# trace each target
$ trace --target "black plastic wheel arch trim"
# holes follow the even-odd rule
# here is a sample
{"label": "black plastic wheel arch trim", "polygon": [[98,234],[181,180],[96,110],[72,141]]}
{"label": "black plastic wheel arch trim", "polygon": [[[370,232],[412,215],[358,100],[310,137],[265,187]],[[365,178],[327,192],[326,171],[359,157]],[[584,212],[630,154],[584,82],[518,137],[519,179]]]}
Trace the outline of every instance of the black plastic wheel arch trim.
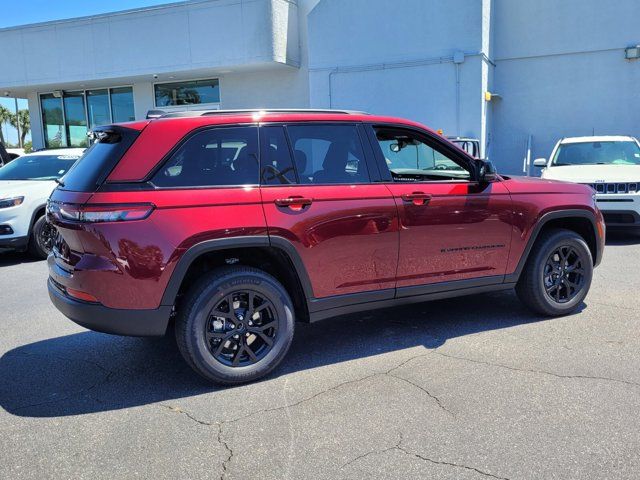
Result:
{"label": "black plastic wheel arch trim", "polygon": [[254,247],[274,247],[283,251],[292,263],[305,294],[307,305],[313,297],[312,286],[301,258],[292,243],[283,238],[265,235],[256,235],[252,236],[233,237],[209,240],[198,243],[185,251],[180,258],[172,274],[161,300],[161,305],[170,306],[174,305],[181,284],[190,266],[197,258],[206,253],[233,248],[243,247],[247,248]]}
{"label": "black plastic wheel arch trim", "polygon": [[602,257],[602,251],[598,237],[598,230],[597,228],[595,214],[589,210],[583,209],[568,209],[566,210],[556,210],[542,215],[534,227],[516,268],[514,272],[505,276],[505,283],[516,283],[519,279],[531,251],[543,227],[551,220],[578,218],[587,218],[591,223],[595,240],[595,255],[593,259],[594,267],[599,265]]}

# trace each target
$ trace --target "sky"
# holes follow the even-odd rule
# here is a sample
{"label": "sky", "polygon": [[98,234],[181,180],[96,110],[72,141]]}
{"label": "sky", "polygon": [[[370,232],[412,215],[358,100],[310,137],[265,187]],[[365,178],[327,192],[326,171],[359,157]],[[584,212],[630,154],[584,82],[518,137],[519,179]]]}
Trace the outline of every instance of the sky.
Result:
{"label": "sky", "polygon": [[[93,2],[85,0],[61,0],[57,1],[47,0],[0,0],[0,28],[77,17],[99,14],[174,2],[166,0],[110,0],[106,2]],[[0,127],[9,143],[17,143],[17,130],[6,123]],[[0,104],[15,112],[14,99],[0,98]],[[19,100],[19,109],[27,108],[27,100]],[[30,139],[30,134],[26,139]]]}
{"label": "sky", "polygon": [[143,7],[161,4],[173,3],[172,1],[162,0],[112,0],[101,2],[93,2],[85,0],[0,0],[0,28],[54,20],[85,16]]}

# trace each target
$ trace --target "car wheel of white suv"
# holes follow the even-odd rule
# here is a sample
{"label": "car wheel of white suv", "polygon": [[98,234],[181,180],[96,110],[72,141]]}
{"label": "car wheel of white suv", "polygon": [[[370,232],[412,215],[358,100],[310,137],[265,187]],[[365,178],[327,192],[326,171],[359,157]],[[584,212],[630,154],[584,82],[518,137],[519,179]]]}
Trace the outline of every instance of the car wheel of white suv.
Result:
{"label": "car wheel of white suv", "polygon": [[47,221],[44,215],[36,219],[31,230],[28,249],[30,254],[39,258],[46,259],[52,248],[55,232],[55,228]]}

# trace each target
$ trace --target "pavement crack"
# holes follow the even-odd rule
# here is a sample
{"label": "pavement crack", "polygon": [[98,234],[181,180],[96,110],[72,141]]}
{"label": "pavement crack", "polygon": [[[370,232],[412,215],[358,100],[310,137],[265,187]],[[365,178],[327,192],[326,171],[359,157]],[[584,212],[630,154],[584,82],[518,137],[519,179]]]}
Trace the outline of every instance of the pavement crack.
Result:
{"label": "pavement crack", "polygon": [[455,359],[472,363],[479,364],[525,373],[531,373],[545,375],[563,379],[581,379],[596,380],[617,383],[633,386],[640,387],[640,383],[636,382],[613,378],[600,376],[578,375],[570,375],[560,374],[544,370],[520,368],[502,364],[468,358],[434,351],[433,353],[448,358]]}
{"label": "pavement crack", "polygon": [[424,392],[430,397],[436,401],[438,405],[446,411],[453,415],[451,412],[444,408],[439,399],[420,386],[402,377],[391,374],[396,370],[404,366],[414,360],[431,355],[435,350],[414,356],[404,361],[388,370],[380,372],[376,372],[356,379],[346,381],[320,391],[310,396],[301,399],[293,403],[252,412],[242,416],[227,420],[221,423],[227,424],[234,423],[261,414],[270,413],[295,407],[315,399],[330,392],[337,390],[345,386],[358,383],[378,376],[389,376],[397,378],[418,388]]}
{"label": "pavement crack", "polygon": [[408,456],[412,456],[423,461],[438,465],[454,467],[463,469],[477,473],[483,476],[500,480],[509,480],[509,478],[500,476],[481,470],[478,468],[456,463],[433,459],[417,453],[412,452],[402,445],[404,438],[401,431],[399,439],[395,445],[379,450],[372,450],[357,456],[343,464],[340,468],[344,468],[365,458],[374,455],[381,455],[390,451],[397,450]]}
{"label": "pavement crack", "polygon": [[495,475],[484,471],[479,469],[478,468],[456,463],[432,459],[416,453],[410,451],[400,445],[396,447],[396,448],[405,454],[433,464],[465,469],[466,470],[472,471],[484,476],[501,480],[509,480],[509,478]]}
{"label": "pavement crack", "polygon": [[222,446],[226,452],[226,456],[222,463],[222,471],[220,476],[220,480],[224,480],[228,470],[228,466],[233,457],[233,450],[223,436],[223,426],[225,422],[208,422],[200,419],[189,412],[184,410],[181,408],[176,406],[165,404],[158,404],[162,407],[172,412],[180,414],[185,416],[192,421],[200,425],[210,427],[215,426],[217,429],[217,433],[216,437],[218,444]]}
{"label": "pavement crack", "polygon": [[403,439],[403,435],[400,431],[400,437],[397,443],[390,447],[380,450],[375,450],[369,451],[354,458],[343,464],[340,468],[343,468],[362,459],[372,455],[376,455],[383,454],[387,452],[392,450],[399,449],[401,443]]}
{"label": "pavement crack", "polygon": [[160,406],[173,412],[181,414],[185,416],[191,420],[201,425],[208,426],[212,426],[216,424],[202,420],[201,420],[196,417],[192,414],[184,410],[179,407],[174,406],[165,404],[160,404]]}
{"label": "pavement crack", "polygon": [[233,451],[229,444],[224,440],[223,435],[223,423],[217,423],[218,431],[217,440],[219,444],[223,446],[227,454],[226,458],[222,463],[222,472],[220,476],[220,480],[224,480],[226,476],[228,469],[229,464],[233,458]]}
{"label": "pavement crack", "polygon": [[312,400],[325,394],[343,387],[344,386],[360,382],[376,376],[382,375],[379,373],[375,373],[360,378],[343,382],[304,398],[297,401],[291,404],[286,404],[281,406],[255,411],[239,417],[222,422],[226,424],[233,423],[261,414],[283,410],[295,407]]}
{"label": "pavement crack", "polygon": [[396,370],[397,370],[405,366],[413,361],[418,359],[421,358],[427,357],[435,353],[435,348],[427,353],[425,353],[413,356],[394,367],[390,369],[385,372],[386,374],[390,374]]}
{"label": "pavement crack", "polygon": [[108,369],[96,362],[85,359],[70,358],[62,355],[44,354],[25,352],[10,352],[5,356],[24,357],[33,357],[52,358],[71,362],[75,362],[79,360],[90,365],[97,367],[105,375],[98,379],[90,385],[84,388],[69,392],[65,395],[55,398],[51,398],[38,402],[18,406],[12,409],[15,412],[36,407],[53,404],[68,400],[78,396],[86,394],[90,392],[100,385],[108,383],[112,377],[117,373]]}
{"label": "pavement crack", "polygon": [[429,397],[435,401],[439,408],[443,410],[455,418],[455,414],[445,407],[439,398],[435,395],[431,393],[425,388],[416,383],[408,379],[395,374],[386,373],[386,375],[396,378],[406,383],[411,385],[420,390],[424,393]]}

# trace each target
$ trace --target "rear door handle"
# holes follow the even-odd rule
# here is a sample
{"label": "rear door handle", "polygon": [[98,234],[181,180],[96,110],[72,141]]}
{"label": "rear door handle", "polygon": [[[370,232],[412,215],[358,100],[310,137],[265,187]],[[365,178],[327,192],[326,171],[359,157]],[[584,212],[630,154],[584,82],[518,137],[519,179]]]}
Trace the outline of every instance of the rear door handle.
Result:
{"label": "rear door handle", "polygon": [[402,194],[401,197],[404,202],[411,203],[418,206],[424,205],[424,206],[428,205],[432,197],[431,195],[420,191],[416,191],[409,194]]}
{"label": "rear door handle", "polygon": [[300,196],[291,196],[287,198],[277,199],[273,202],[278,206],[283,207],[288,207],[294,210],[300,210],[307,206],[312,205],[313,199]]}

